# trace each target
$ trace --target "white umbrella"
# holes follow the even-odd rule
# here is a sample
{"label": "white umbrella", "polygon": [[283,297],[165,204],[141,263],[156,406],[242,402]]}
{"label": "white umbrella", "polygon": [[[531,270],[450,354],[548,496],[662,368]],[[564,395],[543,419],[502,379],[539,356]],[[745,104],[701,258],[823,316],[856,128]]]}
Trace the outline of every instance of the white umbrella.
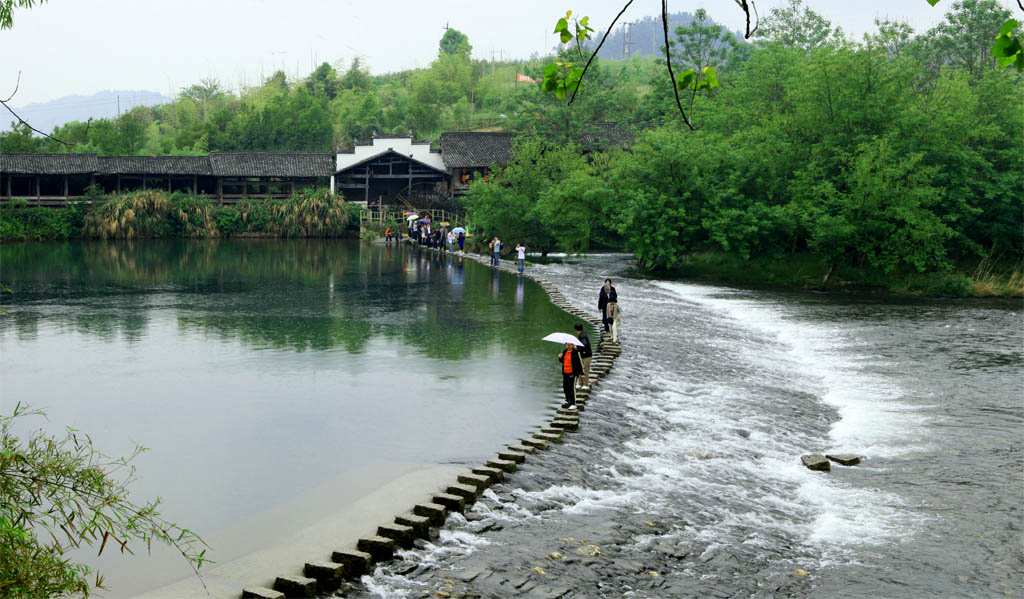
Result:
{"label": "white umbrella", "polygon": [[563,344],[568,343],[578,346],[583,346],[583,343],[576,337],[570,334],[557,332],[545,336],[542,340]]}

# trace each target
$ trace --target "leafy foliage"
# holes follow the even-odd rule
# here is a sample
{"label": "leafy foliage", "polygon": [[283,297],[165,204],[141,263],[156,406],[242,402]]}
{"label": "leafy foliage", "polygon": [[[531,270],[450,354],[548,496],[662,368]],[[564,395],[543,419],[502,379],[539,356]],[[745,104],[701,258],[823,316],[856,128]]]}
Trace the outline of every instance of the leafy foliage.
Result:
{"label": "leafy foliage", "polygon": [[[62,438],[36,432],[23,439],[16,435],[14,427],[19,419],[43,414],[18,403],[10,415],[0,415],[0,598],[46,598],[73,593],[89,596],[91,589],[88,567],[68,561],[63,554],[70,548],[99,545],[99,552],[110,549],[130,554],[139,544],[149,549],[153,541],[165,543],[177,550],[196,571],[205,563],[205,544],[194,532],[162,519],[158,511],[159,499],[140,505],[129,499],[127,487],[135,474],[130,462],[145,449],[139,446],[131,456],[113,459],[95,450],[90,438],[70,428]],[[102,588],[102,577],[97,573],[93,581],[97,588]]]}

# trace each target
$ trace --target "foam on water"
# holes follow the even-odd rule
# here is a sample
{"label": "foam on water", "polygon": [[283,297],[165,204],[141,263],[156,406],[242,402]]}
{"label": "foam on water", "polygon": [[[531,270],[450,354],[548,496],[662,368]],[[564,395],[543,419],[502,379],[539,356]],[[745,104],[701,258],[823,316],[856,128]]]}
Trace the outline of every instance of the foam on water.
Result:
{"label": "foam on water", "polygon": [[753,301],[727,290],[673,282],[656,282],[657,286],[669,291],[688,301],[702,305],[778,342],[778,351],[764,352],[762,348],[735,348],[743,353],[743,358],[789,374],[803,375],[789,379],[798,383],[801,378],[812,386],[804,389],[820,396],[823,402],[835,408],[841,417],[830,429],[831,446],[827,449],[836,452],[847,451],[871,456],[890,457],[921,450],[926,417],[919,407],[900,401],[903,391],[893,383],[863,372],[864,366],[885,359],[862,353],[863,342],[849,338],[842,328],[796,321],[781,308],[763,300]]}
{"label": "foam on water", "polygon": [[[663,478],[678,483],[692,478],[699,485],[729,483],[716,479],[715,469],[702,466],[702,461],[675,461],[709,446],[724,454],[756,452],[757,458],[732,464],[732,468],[745,470],[752,480],[763,480],[763,486],[752,493],[732,488],[733,498],[753,507],[749,512],[734,513],[707,528],[704,534],[714,534],[717,528],[729,529],[753,515],[752,526],[783,529],[809,543],[837,549],[850,545],[885,543],[905,533],[910,516],[896,496],[871,489],[854,489],[805,469],[794,459],[797,454],[821,450],[856,453],[870,457],[888,457],[916,451],[923,442],[925,416],[918,408],[898,401],[902,393],[897,385],[863,371],[863,366],[876,358],[860,354],[859,344],[838,328],[798,321],[767,301],[753,301],[727,290],[679,283],[658,282],[654,285],[718,314],[763,338],[749,347],[733,347],[743,361],[759,365],[792,386],[815,397],[838,412],[839,419],[831,425],[825,445],[811,434],[791,429],[786,436],[771,433],[773,427],[783,428],[768,409],[755,414],[743,403],[729,402],[736,391],[724,385],[687,398],[692,405],[682,408],[677,401],[665,416],[669,421],[697,423],[701,431],[687,430],[685,434],[667,433],[663,439],[646,441],[653,446],[663,445],[664,460],[655,466]],[[736,417],[753,429],[748,439],[728,434]],[[812,513],[806,524],[794,515]],[[633,443],[641,449],[643,441]]]}

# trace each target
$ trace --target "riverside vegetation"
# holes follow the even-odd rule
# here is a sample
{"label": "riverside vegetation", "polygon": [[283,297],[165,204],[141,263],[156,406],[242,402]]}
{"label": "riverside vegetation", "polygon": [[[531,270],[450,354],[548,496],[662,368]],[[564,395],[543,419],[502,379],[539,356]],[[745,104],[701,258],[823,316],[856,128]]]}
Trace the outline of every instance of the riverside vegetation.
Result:
{"label": "riverside vegetation", "polygon": [[349,224],[358,222],[357,207],[347,204],[342,197],[324,190],[309,188],[297,192],[286,201],[245,200],[233,205],[216,205],[205,196],[149,190],[105,196],[94,193],[87,201],[72,203],[67,209],[33,208],[23,207],[4,211],[0,216],[0,240],[38,240],[80,238],[113,239],[162,238],[174,237],[199,238],[240,236],[299,237],[341,237],[358,235],[357,231],[349,230]]}
{"label": "riverside vegetation", "polygon": [[[722,280],[840,288],[869,286],[910,293],[1021,295],[1024,172],[1019,98],[1024,96],[1024,77],[988,54],[1011,13],[993,0],[955,1],[943,22],[920,36],[904,23],[878,21],[878,30],[857,42],[796,0],[764,17],[754,44],[736,38],[700,11],[674,32],[674,61],[680,72],[715,73],[716,89],[706,85],[688,95],[693,132],[681,123],[666,70],[652,57],[593,61],[572,107],[535,84],[512,84],[516,71],[543,78],[544,60],[498,63],[473,60],[468,39],[456,30],[446,31],[431,67],[373,77],[355,60],[343,74],[326,63],[302,80],[289,80],[282,72],[234,96],[213,80],[185,89],[171,105],[134,109],[115,122],[71,123],[55,130],[55,136],[75,142],[73,150],[113,154],[158,154],[237,150],[329,150],[381,131],[434,137],[442,130],[499,127],[519,135],[512,162],[502,171],[474,184],[459,204],[481,235],[519,241],[540,252],[622,248],[635,256],[639,270],[717,277]],[[241,215],[248,213],[272,229],[277,226],[252,203],[245,211],[209,210],[221,234],[261,230]],[[62,146],[22,129],[0,135],[0,150],[11,152],[63,151]],[[74,235],[79,216],[37,213],[27,219],[62,236]],[[166,225],[182,236],[210,230],[201,211],[184,211],[190,217]],[[635,135],[595,142],[599,120],[629,124]],[[9,222],[3,238],[30,238],[32,228]],[[580,60],[574,39],[556,54],[565,64]]]}

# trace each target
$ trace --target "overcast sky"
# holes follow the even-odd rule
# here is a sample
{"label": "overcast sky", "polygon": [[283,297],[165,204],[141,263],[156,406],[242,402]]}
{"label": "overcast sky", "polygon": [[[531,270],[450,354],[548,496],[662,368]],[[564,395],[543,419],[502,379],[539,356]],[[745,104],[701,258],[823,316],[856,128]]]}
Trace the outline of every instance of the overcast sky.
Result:
{"label": "overcast sky", "polygon": [[[268,76],[276,69],[283,69],[291,76],[308,74],[313,63],[344,61],[344,65],[358,55],[375,74],[429,65],[446,24],[468,34],[475,58],[526,58],[554,47],[553,24],[569,8],[589,16],[596,30],[604,29],[626,0],[288,0],[51,0],[30,10],[15,9],[13,29],[0,32],[0,97],[7,97],[21,71],[20,89],[12,104],[18,106],[74,94],[90,94],[107,89],[150,90],[173,96],[179,89],[207,77],[217,78],[230,88],[259,83],[261,74]],[[858,38],[873,27],[874,17],[905,20],[920,33],[937,24],[953,1],[944,0],[934,9],[924,0],[806,0],[807,5]],[[669,5],[672,12],[707,9],[712,18],[734,30],[743,29],[743,16],[733,0],[673,0]],[[653,0],[636,0],[623,19],[632,20],[656,14],[661,4]],[[784,0],[757,0],[758,11],[763,15]],[[999,0],[1009,8],[1010,0]]]}

